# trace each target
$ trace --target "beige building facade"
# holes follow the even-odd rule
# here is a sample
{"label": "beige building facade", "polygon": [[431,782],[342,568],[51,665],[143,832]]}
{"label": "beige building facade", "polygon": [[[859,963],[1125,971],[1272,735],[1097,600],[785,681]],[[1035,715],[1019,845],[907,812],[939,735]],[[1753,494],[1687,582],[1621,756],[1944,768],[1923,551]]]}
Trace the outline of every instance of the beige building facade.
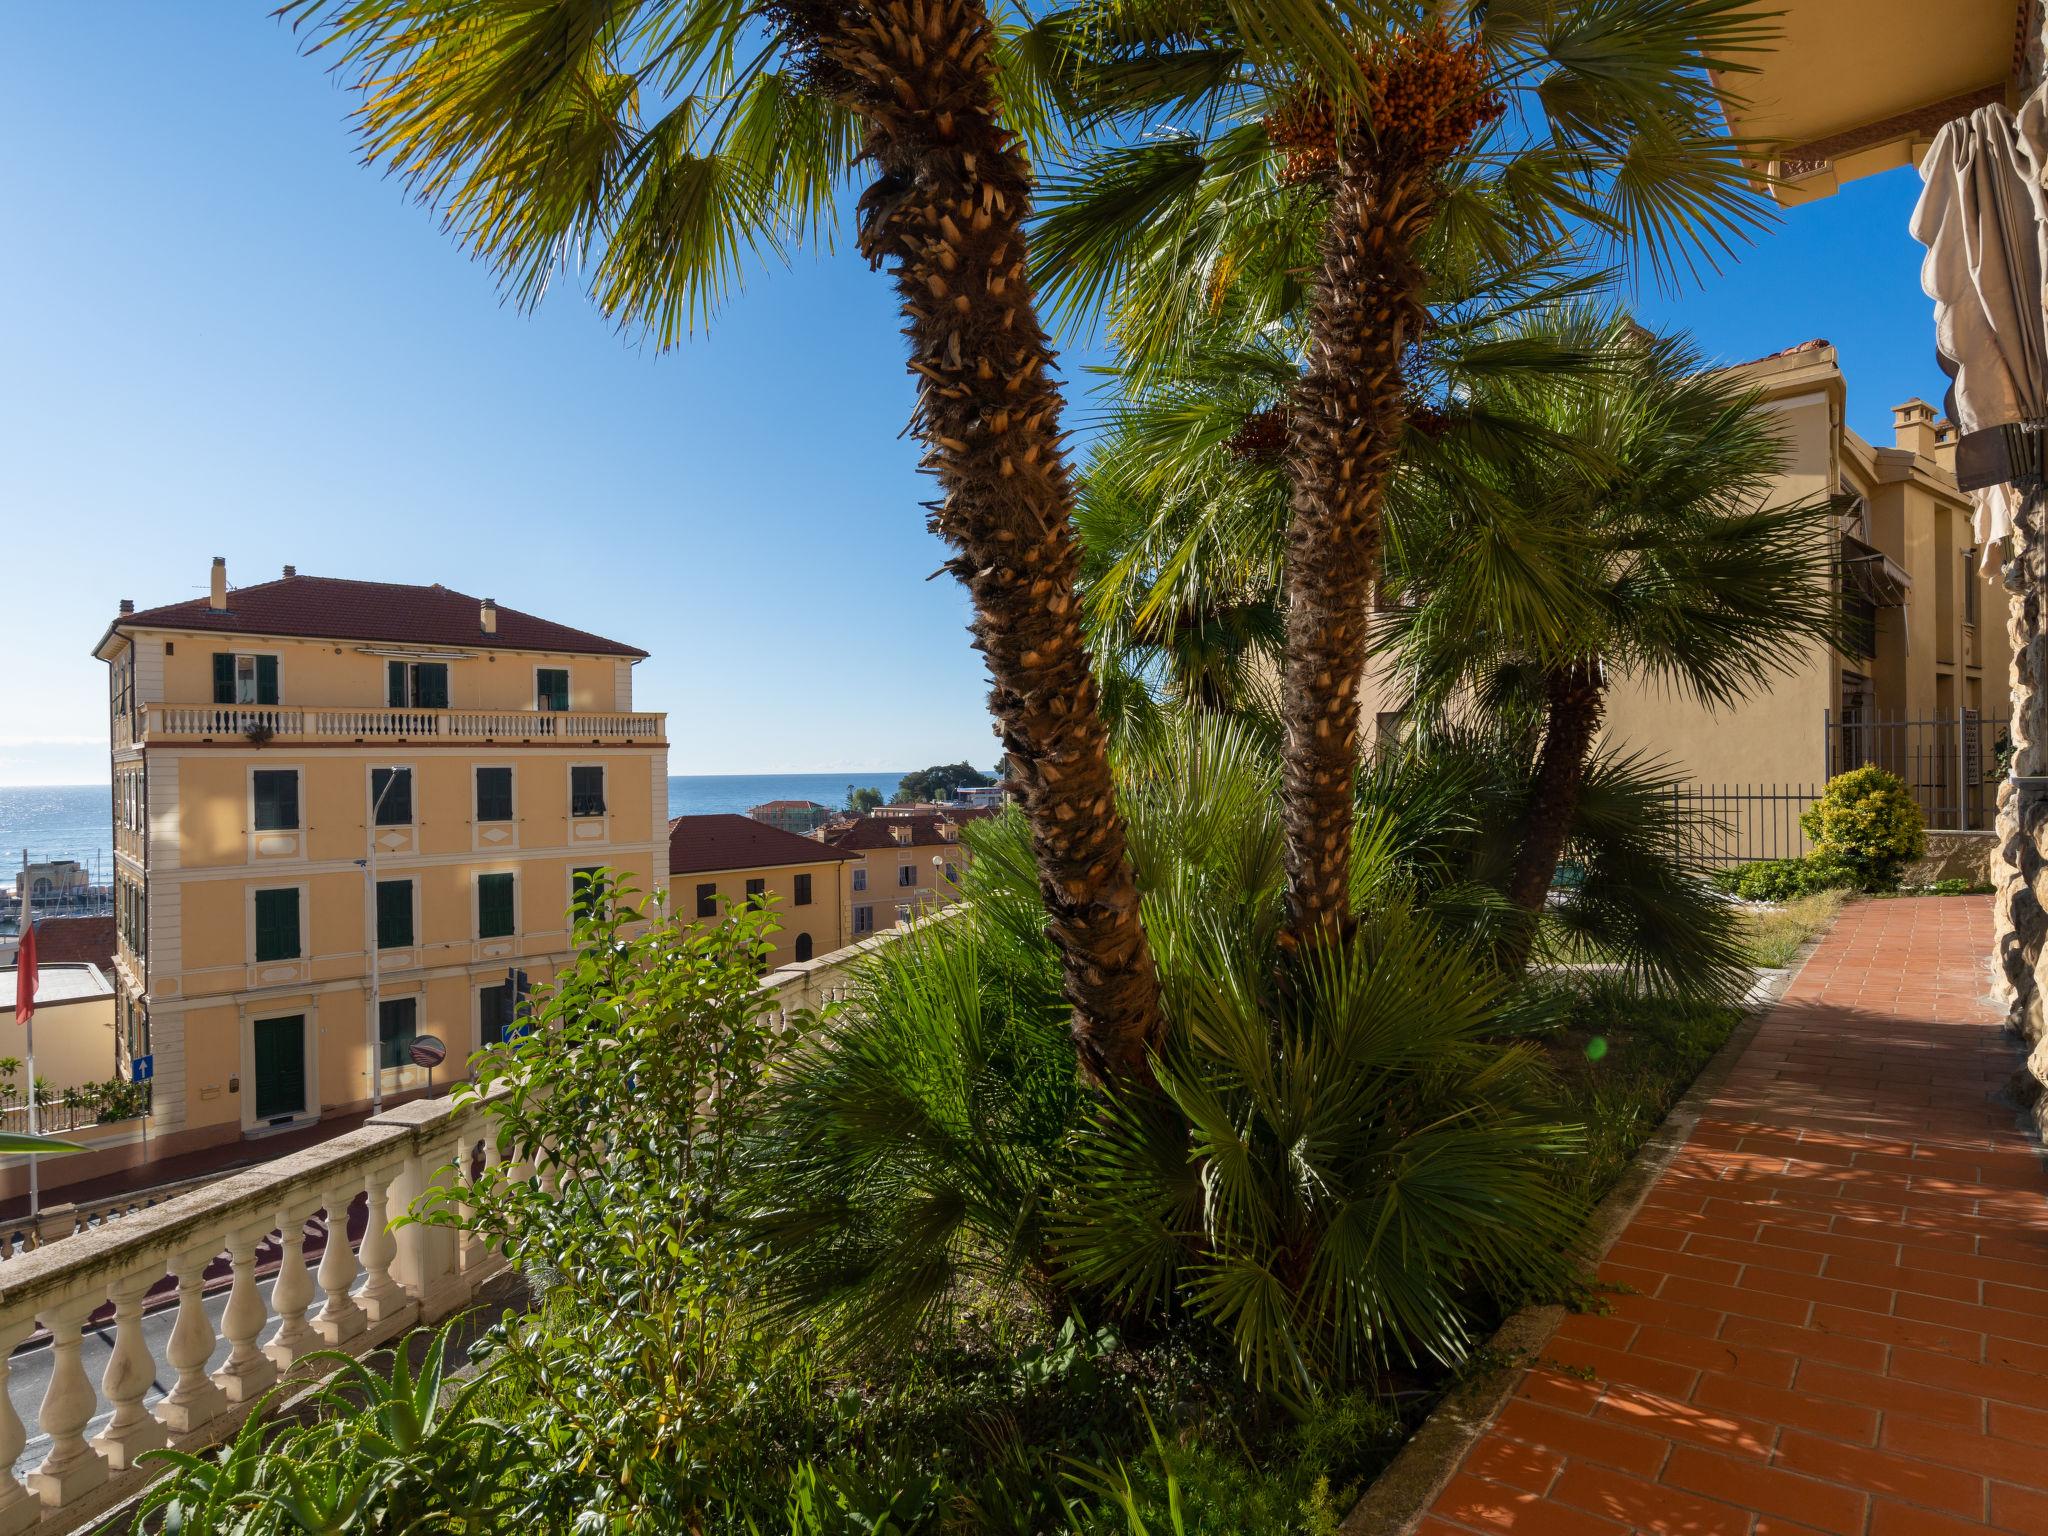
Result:
{"label": "beige building facade", "polygon": [[231,591],[216,560],[210,598],[137,613],[127,603],[95,651],[109,665],[116,860],[116,1038],[124,1076],[146,1055],[154,1066],[151,1134],[167,1152],[298,1125],[426,1086],[427,1072],[409,1063],[410,1040],[432,1034],[447,1046],[444,1083],[479,1045],[496,1038],[510,970],[542,983],[570,953],[569,911],[579,879],[603,867],[647,891],[667,883],[665,719],[632,710],[632,670],[644,652],[446,589],[297,576]]}
{"label": "beige building facade", "polygon": [[849,868],[850,937],[855,941],[909,922],[927,911],[960,900],[960,881],[971,853],[961,836],[962,828],[975,819],[997,813],[990,807],[909,806],[887,807],[870,814],[843,819],[820,830],[817,837],[829,847],[854,856]]}
{"label": "beige building facade", "polygon": [[767,964],[770,969],[821,957],[852,943],[849,869],[856,863],[855,855],[822,846],[818,841],[735,813],[674,817],[669,826],[670,911],[683,924],[715,925],[751,899],[769,903],[778,927]]}

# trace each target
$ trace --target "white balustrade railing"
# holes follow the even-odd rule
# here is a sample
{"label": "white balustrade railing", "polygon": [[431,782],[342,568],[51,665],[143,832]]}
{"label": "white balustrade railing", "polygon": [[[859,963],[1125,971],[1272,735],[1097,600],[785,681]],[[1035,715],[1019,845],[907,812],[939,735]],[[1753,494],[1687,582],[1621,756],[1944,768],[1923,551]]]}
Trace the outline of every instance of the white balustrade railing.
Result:
{"label": "white balustrade railing", "polygon": [[[432,1183],[466,1179],[477,1164],[502,1161],[481,1106],[434,1098],[400,1105],[351,1132],[27,1251],[0,1266],[0,1534],[79,1529],[143,1486],[151,1473],[136,1460],[151,1447],[208,1445],[232,1430],[258,1400],[315,1349],[336,1347],[356,1354],[377,1347],[416,1323],[432,1323],[460,1309],[503,1264],[483,1242],[441,1227],[409,1225],[394,1234],[387,1223]],[[351,1211],[361,1212],[359,1246],[350,1243]],[[34,1378],[46,1382],[39,1395],[17,1384]]]}
{"label": "white balustrade railing", "polygon": [[353,741],[380,739],[455,739],[475,741],[620,741],[661,742],[666,734],[663,713],[438,710],[377,708],[307,708],[270,706],[149,704],[138,710],[141,740],[251,738]]}

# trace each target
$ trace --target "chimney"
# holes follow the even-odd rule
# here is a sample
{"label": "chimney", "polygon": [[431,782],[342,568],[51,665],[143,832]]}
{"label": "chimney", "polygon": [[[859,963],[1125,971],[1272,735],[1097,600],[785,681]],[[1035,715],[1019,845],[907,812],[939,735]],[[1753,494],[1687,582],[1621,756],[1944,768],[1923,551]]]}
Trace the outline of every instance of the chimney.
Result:
{"label": "chimney", "polygon": [[487,597],[481,602],[480,620],[482,631],[486,634],[495,634],[497,630],[498,611],[494,598]]}
{"label": "chimney", "polygon": [[1937,444],[1934,407],[1923,400],[1915,398],[1893,408],[1895,446],[1933,458]]}
{"label": "chimney", "polygon": [[135,610],[134,600],[125,598],[119,601],[119,613],[123,615],[132,615]]}
{"label": "chimney", "polygon": [[294,578],[297,574],[296,566],[292,564],[285,564],[282,569],[282,574],[284,578]]}
{"label": "chimney", "polygon": [[225,612],[228,608],[227,597],[226,558],[217,556],[213,558],[210,576],[210,587],[209,606],[212,611]]}

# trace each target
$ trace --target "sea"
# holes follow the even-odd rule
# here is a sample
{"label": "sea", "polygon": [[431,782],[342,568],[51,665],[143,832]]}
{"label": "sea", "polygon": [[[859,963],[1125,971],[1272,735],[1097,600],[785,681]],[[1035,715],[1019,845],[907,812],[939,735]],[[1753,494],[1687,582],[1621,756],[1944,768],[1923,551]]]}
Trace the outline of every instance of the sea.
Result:
{"label": "sea", "polygon": [[[105,784],[37,787],[0,787],[0,884],[11,888],[24,848],[33,860],[74,858],[93,872],[95,885],[112,878],[111,797]],[[754,805],[777,799],[811,800],[834,808],[844,804],[851,788],[874,788],[886,799],[893,793],[903,774],[847,771],[816,773],[670,776],[668,814],[743,813]]]}

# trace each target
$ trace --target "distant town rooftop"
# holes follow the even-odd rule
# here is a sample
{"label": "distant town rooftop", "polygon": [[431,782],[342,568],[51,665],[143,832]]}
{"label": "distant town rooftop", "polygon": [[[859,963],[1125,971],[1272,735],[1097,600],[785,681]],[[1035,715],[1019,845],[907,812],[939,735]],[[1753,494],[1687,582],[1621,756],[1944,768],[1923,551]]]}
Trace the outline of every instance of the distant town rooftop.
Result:
{"label": "distant town rooftop", "polygon": [[736,813],[679,816],[670,821],[669,871],[671,875],[795,865],[820,864],[855,857],[813,839],[797,835]]}
{"label": "distant town rooftop", "polygon": [[293,571],[279,579],[228,590],[224,610],[203,597],[116,616],[94,653],[101,654],[114,635],[135,629],[159,629],[615,656],[641,660],[648,652],[505,606],[496,606],[496,629],[487,633],[481,621],[482,600],[437,584],[426,586],[301,575]]}

